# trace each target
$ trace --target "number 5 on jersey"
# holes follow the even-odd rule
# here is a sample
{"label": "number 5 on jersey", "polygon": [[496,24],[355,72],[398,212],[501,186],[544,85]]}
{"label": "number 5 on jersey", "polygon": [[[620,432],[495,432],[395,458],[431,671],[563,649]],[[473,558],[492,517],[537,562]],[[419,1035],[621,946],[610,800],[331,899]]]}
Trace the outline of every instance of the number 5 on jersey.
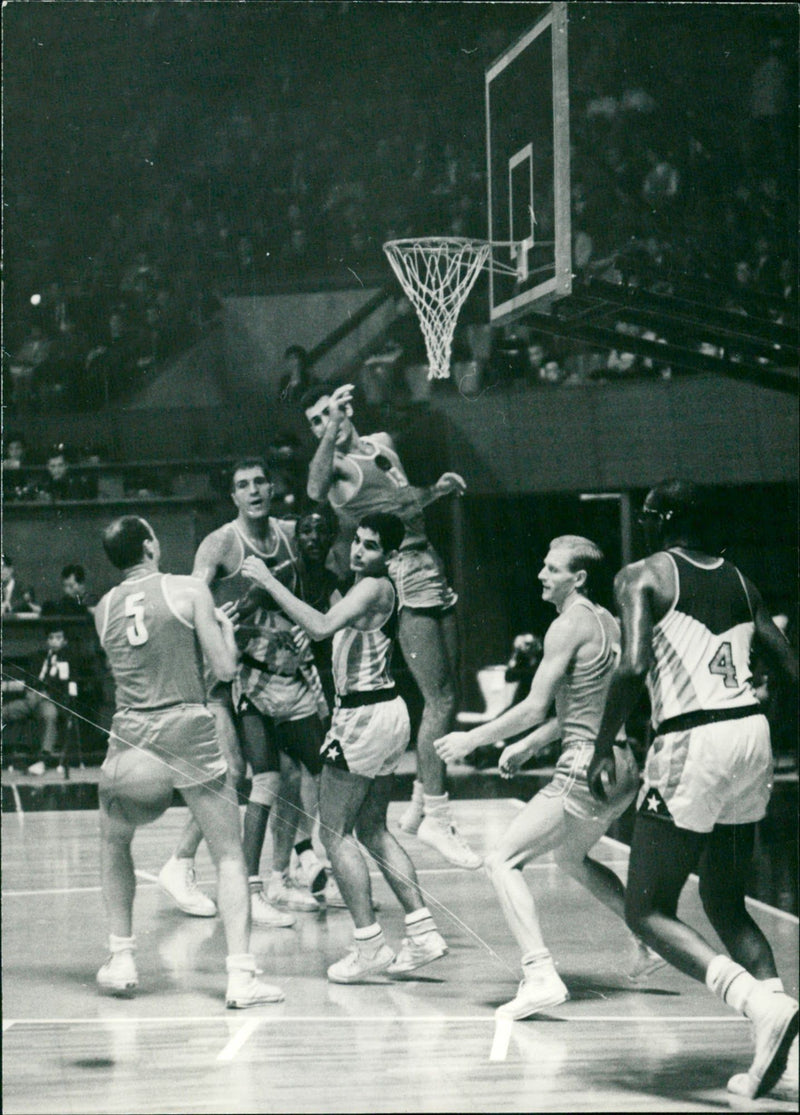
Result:
{"label": "number 5 on jersey", "polygon": [[148,641],[149,635],[144,622],[144,610],[143,605],[144,593],[136,593],[125,596],[125,615],[133,620],[126,628],[126,633],[129,643],[133,646],[140,646]]}

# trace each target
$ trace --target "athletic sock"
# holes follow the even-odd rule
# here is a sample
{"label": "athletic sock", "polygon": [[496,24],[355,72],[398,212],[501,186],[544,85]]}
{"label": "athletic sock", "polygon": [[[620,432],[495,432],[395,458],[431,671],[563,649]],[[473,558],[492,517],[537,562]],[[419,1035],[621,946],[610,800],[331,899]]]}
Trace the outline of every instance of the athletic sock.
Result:
{"label": "athletic sock", "polygon": [[446,791],[443,795],[430,795],[423,793],[423,811],[426,816],[435,817],[441,820],[449,820],[449,795]]}
{"label": "athletic sock", "polygon": [[354,931],[354,937],[358,950],[370,957],[374,956],[385,942],[383,931],[379,923],[376,922],[371,925]]}
{"label": "athletic sock", "polygon": [[524,975],[532,973],[534,969],[547,965],[553,965],[552,955],[546,947],[541,949],[529,952],[523,955],[521,959],[521,963]]}
{"label": "athletic sock", "polygon": [[256,875],[248,877],[249,889],[251,894],[256,893],[263,890],[263,882],[260,876]]}
{"label": "athletic sock", "polygon": [[405,923],[408,935],[413,936],[421,935],[428,932],[435,931],[436,927],[435,923],[427,907],[423,907],[405,916]]}
{"label": "athletic sock", "polygon": [[705,979],[708,988],[727,1004],[744,1015],[747,1001],[754,990],[758,989],[761,984],[740,965],[727,956],[720,954],[713,958],[708,967]]}
{"label": "athletic sock", "polygon": [[135,936],[126,937],[110,934],[109,937],[109,949],[112,954],[128,950],[134,950],[136,942]]}

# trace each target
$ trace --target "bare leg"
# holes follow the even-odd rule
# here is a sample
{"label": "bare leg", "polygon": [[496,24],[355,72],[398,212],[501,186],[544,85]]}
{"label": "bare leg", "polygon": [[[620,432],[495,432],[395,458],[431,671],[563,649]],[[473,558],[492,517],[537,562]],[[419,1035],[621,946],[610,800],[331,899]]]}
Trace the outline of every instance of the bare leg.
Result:
{"label": "bare leg", "polygon": [[498,845],[485,859],[485,867],[497,894],[506,920],[524,955],[541,952],[546,949],[533,896],[523,877],[523,867],[534,859],[559,846],[566,837],[568,829],[562,799],[537,794],[514,819]]}
{"label": "bare leg", "polygon": [[357,817],[370,787],[371,780],[356,774],[340,771],[329,765],[325,765],[322,772],[320,790],[320,818],[322,839],[337,882],[357,929],[362,929],[375,924],[375,913],[372,905],[369,873],[365,860],[352,835]]}
{"label": "bare leg", "polygon": [[393,774],[373,779],[356,818],[356,835],[375,860],[381,872],[407,914],[415,912],[425,905],[419,886],[413,863],[403,848],[386,827],[386,817],[393,779]]}
{"label": "bare leg", "polygon": [[[217,701],[209,701],[208,707],[215,717],[218,742],[228,765],[226,780],[235,794],[244,776],[245,767],[240,744],[231,712],[227,704]],[[174,854],[175,858],[194,860],[202,837],[200,829],[190,812]]]}
{"label": "bare leg", "polygon": [[272,870],[282,872],[288,870],[296,833],[302,816],[301,783],[301,768],[299,763],[281,751],[280,758],[281,767],[279,789],[270,817],[270,831],[272,839]]}
{"label": "bare leg", "polygon": [[598,900],[620,919],[624,920],[625,891],[621,880],[610,868],[588,856],[588,852],[604,833],[606,825],[584,820],[565,814],[566,831],[564,841],[554,854],[555,861],[562,870],[585,888]]}
{"label": "bare leg", "polygon": [[102,893],[110,933],[120,938],[129,938],[132,934],[132,918],[136,884],[131,844],[137,826],[127,821],[118,809],[108,810],[101,793],[100,802],[100,833],[101,837],[100,858]]}
{"label": "bare leg", "polygon": [[434,749],[433,742],[450,731],[456,709],[456,685],[454,667],[451,657],[455,646],[455,614],[436,617],[404,607],[400,612],[398,636],[405,660],[423,696],[424,707],[417,738],[417,759],[419,779],[423,783],[426,795],[437,796],[445,792],[445,765]]}
{"label": "bare leg", "polygon": [[218,904],[223,921],[229,954],[249,954],[250,924],[250,901],[247,874],[240,838],[238,808],[228,795],[222,793],[224,783],[219,781],[180,790],[193,814],[207,843],[218,873]]}

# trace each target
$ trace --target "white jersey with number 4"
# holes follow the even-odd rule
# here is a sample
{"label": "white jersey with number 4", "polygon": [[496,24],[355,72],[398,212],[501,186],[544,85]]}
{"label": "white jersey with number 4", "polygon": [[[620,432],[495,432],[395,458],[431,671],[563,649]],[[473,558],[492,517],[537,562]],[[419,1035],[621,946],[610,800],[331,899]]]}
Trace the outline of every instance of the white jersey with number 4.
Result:
{"label": "white jersey with number 4", "polygon": [[666,614],[654,627],[653,658],[647,678],[654,726],[674,717],[698,711],[726,710],[758,703],[751,685],[750,654],[754,631],[753,614],[746,582],[735,566],[721,558],[710,565],[701,565],[675,550],[666,552],[675,569],[676,589],[674,601]]}

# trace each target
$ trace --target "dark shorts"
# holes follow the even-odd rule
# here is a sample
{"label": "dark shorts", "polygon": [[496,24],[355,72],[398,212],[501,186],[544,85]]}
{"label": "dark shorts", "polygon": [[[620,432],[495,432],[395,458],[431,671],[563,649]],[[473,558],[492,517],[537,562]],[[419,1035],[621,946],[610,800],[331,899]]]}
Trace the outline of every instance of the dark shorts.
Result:
{"label": "dark shorts", "polygon": [[244,755],[255,773],[279,772],[280,768],[280,752],[303,764],[312,776],[317,776],[322,770],[321,746],[325,736],[325,727],[319,717],[315,715],[296,720],[276,722],[248,704],[238,715],[237,719],[242,738]]}

